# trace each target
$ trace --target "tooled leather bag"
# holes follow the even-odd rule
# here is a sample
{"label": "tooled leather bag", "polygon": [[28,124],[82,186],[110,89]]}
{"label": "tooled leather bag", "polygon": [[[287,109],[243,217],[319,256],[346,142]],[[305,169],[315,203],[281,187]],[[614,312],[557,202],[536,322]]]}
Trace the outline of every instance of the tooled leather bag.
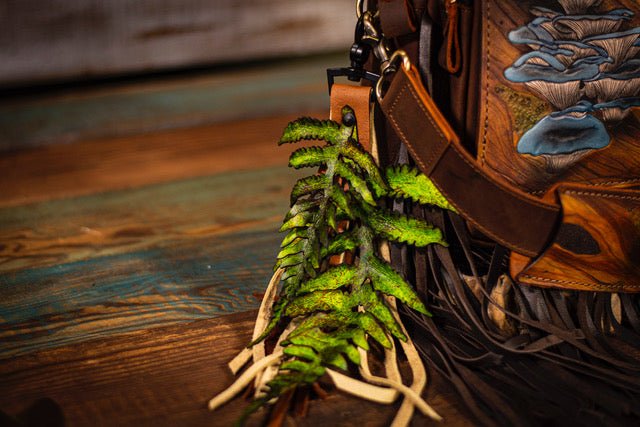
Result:
{"label": "tooled leather bag", "polygon": [[639,422],[640,412],[640,112],[640,4],[632,0],[380,0],[367,5],[378,12],[384,36],[394,48],[407,53],[384,74],[379,85],[378,138],[383,163],[415,163],[458,210],[456,214],[398,204],[394,209],[427,218],[445,230],[450,248],[435,246],[424,250],[392,249],[393,262],[415,285],[434,313],[434,318],[404,312],[425,360],[450,380],[479,422],[486,425],[627,425]]}

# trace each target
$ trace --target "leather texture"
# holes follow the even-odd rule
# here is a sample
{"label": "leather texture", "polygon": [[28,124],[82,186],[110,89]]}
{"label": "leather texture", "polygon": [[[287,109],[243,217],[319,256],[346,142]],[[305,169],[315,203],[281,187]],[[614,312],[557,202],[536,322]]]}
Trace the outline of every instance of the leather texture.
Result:
{"label": "leather texture", "polygon": [[367,86],[361,86],[341,84],[333,84],[330,97],[330,119],[339,122],[341,121],[341,109],[347,105],[353,109],[355,113],[357,122],[358,136],[360,142],[366,150],[370,151],[371,147],[370,134],[370,110],[371,88]]}
{"label": "leather texture", "polygon": [[[432,85],[436,103],[426,92],[416,70],[397,73],[382,104],[382,108],[397,136],[408,148],[416,162],[458,209],[472,230],[476,229],[488,237],[513,251],[510,269],[513,277],[526,284],[585,290],[637,292],[639,255],[637,249],[637,226],[635,199],[639,195],[632,186],[640,181],[640,123],[634,110],[605,109],[587,114],[580,112],[553,112],[554,105],[546,105],[541,94],[509,77],[507,69],[515,63],[527,46],[515,46],[507,36],[510,30],[502,28],[507,21],[515,28],[526,26],[533,6],[552,6],[553,0],[523,4],[486,0],[475,5],[475,11],[467,5],[458,6],[455,15],[443,13],[442,8],[428,8],[421,25],[419,58],[423,78],[432,76],[439,84]],[[539,156],[523,153],[518,144],[529,129],[543,128],[556,117],[570,123],[584,121],[574,133],[563,129],[553,130],[549,139],[557,138],[561,143],[582,138],[573,136],[596,129],[600,120],[607,121],[607,115],[622,113],[629,116],[616,126],[601,127],[599,136],[610,135],[611,142],[605,148],[558,156],[550,155]],[[608,194],[625,185],[627,208],[612,204],[613,196],[601,196],[602,204],[617,213],[617,218],[602,211],[600,217],[595,217],[593,205],[587,199],[571,200],[561,191],[561,184],[592,185],[589,194]],[[463,58],[461,70],[445,77],[434,67],[429,46],[434,43],[442,45],[441,55],[448,52],[451,28],[455,28]],[[597,255],[580,252],[580,238],[593,241],[602,249]],[[431,18],[434,14],[443,16],[442,39],[438,40],[437,26]],[[627,0],[620,0],[618,6],[639,9]],[[581,213],[584,225],[569,222]],[[581,233],[565,233],[571,227]],[[410,55],[415,61],[419,56],[411,50]],[[599,19],[594,9],[590,19]],[[616,34],[605,35],[610,38],[623,37]],[[451,26],[453,17],[460,25]],[[589,96],[586,90],[578,96]],[[587,226],[598,223],[598,229]],[[482,39],[471,35],[481,33]],[[551,85],[552,92],[560,87]],[[442,69],[448,68],[440,60]]]}
{"label": "leather texture", "polygon": [[[422,86],[418,72],[413,67],[408,71],[401,69],[395,74],[388,90],[381,103],[381,107],[388,121],[402,141],[406,145],[422,172],[427,175],[464,218],[488,236],[512,250],[527,256],[534,256],[542,252],[553,234],[556,224],[559,220],[559,206],[550,204],[505,185],[483,171],[461,145],[458,137]],[[523,227],[523,219],[527,225]]]}
{"label": "leather texture", "polygon": [[387,38],[395,38],[415,32],[417,28],[414,7],[409,0],[380,0],[379,4],[380,20],[383,32]]}

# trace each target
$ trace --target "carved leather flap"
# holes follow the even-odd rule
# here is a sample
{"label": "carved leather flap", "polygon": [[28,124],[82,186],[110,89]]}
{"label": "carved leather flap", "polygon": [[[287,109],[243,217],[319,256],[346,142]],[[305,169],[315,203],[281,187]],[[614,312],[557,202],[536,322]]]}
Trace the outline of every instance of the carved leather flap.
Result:
{"label": "carved leather flap", "polygon": [[640,191],[629,189],[606,189],[599,187],[567,184],[560,186],[557,190],[563,213],[562,223],[553,244],[542,256],[518,274],[513,270],[517,268],[517,257],[512,258],[512,273],[522,283],[547,287],[557,287],[581,290],[620,292],[640,292]]}

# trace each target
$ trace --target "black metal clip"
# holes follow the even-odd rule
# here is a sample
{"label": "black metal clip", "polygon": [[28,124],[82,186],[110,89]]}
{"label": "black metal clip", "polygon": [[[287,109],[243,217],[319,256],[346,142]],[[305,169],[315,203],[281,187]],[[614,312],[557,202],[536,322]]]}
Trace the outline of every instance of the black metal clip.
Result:
{"label": "black metal clip", "polygon": [[363,41],[364,31],[364,24],[361,17],[356,26],[354,39],[354,43],[351,47],[350,52],[351,67],[331,68],[327,69],[327,76],[329,95],[336,77],[346,77],[351,81],[360,81],[364,79],[375,83],[381,75],[365,70],[364,65],[367,61],[372,50],[371,45]]}

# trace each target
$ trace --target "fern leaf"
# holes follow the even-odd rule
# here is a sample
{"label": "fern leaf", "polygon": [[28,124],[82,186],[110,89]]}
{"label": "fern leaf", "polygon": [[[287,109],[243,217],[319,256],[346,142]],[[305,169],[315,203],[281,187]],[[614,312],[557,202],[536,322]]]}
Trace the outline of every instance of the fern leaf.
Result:
{"label": "fern leaf", "polygon": [[349,200],[346,193],[344,192],[342,188],[334,184],[330,190],[329,197],[333,202],[335,206],[351,218],[353,217],[353,213],[349,203]]}
{"label": "fern leaf", "polygon": [[305,359],[311,362],[319,363],[321,360],[317,353],[310,347],[297,345],[290,345],[283,348],[283,353],[288,356],[295,357]]}
{"label": "fern leaf", "polygon": [[285,269],[301,264],[305,261],[303,255],[299,254],[293,254],[293,255],[278,259],[274,266],[274,270],[277,270],[279,268],[285,268]]}
{"label": "fern leaf", "polygon": [[294,240],[299,239],[306,238],[306,234],[305,230],[293,229],[292,228],[287,234],[281,243],[280,247],[283,248],[287,246],[293,242]]}
{"label": "fern leaf", "polygon": [[262,341],[272,332],[275,327],[279,322],[286,309],[288,301],[284,299],[281,299],[275,303],[271,318],[264,331],[254,340],[247,346],[250,347]]}
{"label": "fern leaf", "polygon": [[401,215],[378,209],[369,209],[365,220],[374,230],[378,234],[389,240],[396,242],[409,244],[418,247],[423,247],[432,244],[438,244],[447,246],[440,229],[422,220]]}
{"label": "fern leaf", "polygon": [[306,226],[311,223],[311,220],[313,216],[310,212],[301,212],[286,221],[281,227],[279,231],[281,232],[289,230],[295,228],[301,228]]}
{"label": "fern leaf", "polygon": [[335,290],[348,285],[353,284],[358,281],[358,275],[359,271],[356,267],[348,265],[340,265],[329,269],[316,277],[302,284],[299,289],[299,294],[320,291],[328,291]]}
{"label": "fern leaf", "polygon": [[318,291],[298,297],[289,303],[285,313],[290,317],[295,317],[312,313],[318,311],[344,311],[348,309],[350,300],[342,291]]}
{"label": "fern leaf", "polygon": [[380,197],[386,194],[388,189],[387,185],[383,178],[375,161],[371,155],[353,143],[349,142],[341,146],[340,154],[345,157],[353,161],[357,166],[363,170],[368,181],[377,197]]}
{"label": "fern leaf", "polygon": [[307,332],[308,330],[318,328],[322,329],[323,328],[335,329],[347,323],[344,316],[338,313],[326,313],[318,312],[320,313],[315,313],[307,317],[292,331],[288,334],[287,339],[290,339],[303,334]]}
{"label": "fern leaf", "polygon": [[280,369],[283,370],[297,371],[302,373],[309,374],[316,376],[320,376],[324,375],[325,370],[317,364],[313,364],[299,360],[293,360],[285,361],[280,365]]}
{"label": "fern leaf", "polygon": [[312,200],[297,200],[290,209],[283,220],[286,221],[300,213],[310,211],[317,207],[321,203],[317,200]]}
{"label": "fern leaf", "polygon": [[319,174],[303,178],[297,181],[292,190],[291,195],[291,200],[292,204],[299,198],[305,195],[318,191],[322,190],[331,185],[331,181],[329,177],[323,174]]}
{"label": "fern leaf", "polygon": [[361,288],[361,296],[363,300],[362,302],[367,313],[370,313],[383,324],[386,329],[394,336],[402,341],[406,341],[407,339],[406,335],[402,332],[398,323],[384,301],[379,298],[369,284]]}
{"label": "fern leaf", "polygon": [[359,347],[369,352],[370,348],[370,347],[367,341],[366,336],[364,329],[360,328],[355,328],[353,331],[352,341]]}
{"label": "fern leaf", "polygon": [[367,313],[360,313],[357,318],[359,323],[360,327],[376,341],[386,348],[391,348],[391,342],[387,336],[386,332],[382,328],[377,321],[371,314]]}
{"label": "fern leaf", "polygon": [[323,248],[321,256],[325,258],[329,256],[343,253],[349,251],[354,251],[358,247],[359,243],[356,237],[357,233],[353,232],[338,233],[331,242],[327,248]]}
{"label": "fern leaf", "polygon": [[390,265],[374,256],[369,259],[368,268],[372,285],[374,289],[387,295],[393,296],[415,310],[426,315],[430,315],[426,308],[411,285],[406,282]]}
{"label": "fern leaf", "polygon": [[386,171],[387,182],[390,188],[389,196],[396,198],[410,199],[422,205],[433,205],[456,212],[456,210],[441,193],[429,178],[418,170],[407,165],[389,167]]}
{"label": "fern leaf", "polygon": [[341,349],[342,351],[352,363],[353,363],[359,366],[361,361],[359,352],[355,346],[348,344],[342,348]]}
{"label": "fern leaf", "polygon": [[348,365],[347,361],[343,355],[339,351],[334,351],[327,355],[327,357],[323,359],[323,363],[324,362],[329,365],[345,371],[348,370]]}
{"label": "fern leaf", "polygon": [[314,192],[323,190],[331,184],[331,179],[327,176],[323,174],[318,175],[312,175],[298,180],[293,187],[291,191],[291,205],[298,199],[303,196],[305,196]]}
{"label": "fern leaf", "polygon": [[[326,210],[326,218],[327,224],[332,230],[337,231],[338,229],[337,212],[337,208],[335,204],[328,204]],[[324,245],[322,246],[326,246],[328,245]]]}
{"label": "fern leaf", "polygon": [[282,249],[277,255],[277,259],[281,259],[285,257],[299,253],[303,251],[306,241],[305,239],[298,239],[293,241],[293,242]]}
{"label": "fern leaf", "polygon": [[288,124],[279,142],[279,146],[285,143],[294,143],[303,140],[323,140],[329,143],[334,144],[341,140],[342,134],[340,125],[336,122],[328,120],[323,121],[307,117],[303,117]]}
{"label": "fern leaf", "polygon": [[342,161],[337,161],[335,167],[335,173],[348,181],[351,187],[361,196],[364,201],[370,205],[375,206],[376,202],[364,179],[360,177],[348,166]]}
{"label": "fern leaf", "polygon": [[298,149],[291,154],[289,160],[289,166],[298,169],[306,167],[320,167],[335,159],[337,153],[334,147],[330,146],[324,147],[319,147],[315,146],[313,147],[306,147]]}

